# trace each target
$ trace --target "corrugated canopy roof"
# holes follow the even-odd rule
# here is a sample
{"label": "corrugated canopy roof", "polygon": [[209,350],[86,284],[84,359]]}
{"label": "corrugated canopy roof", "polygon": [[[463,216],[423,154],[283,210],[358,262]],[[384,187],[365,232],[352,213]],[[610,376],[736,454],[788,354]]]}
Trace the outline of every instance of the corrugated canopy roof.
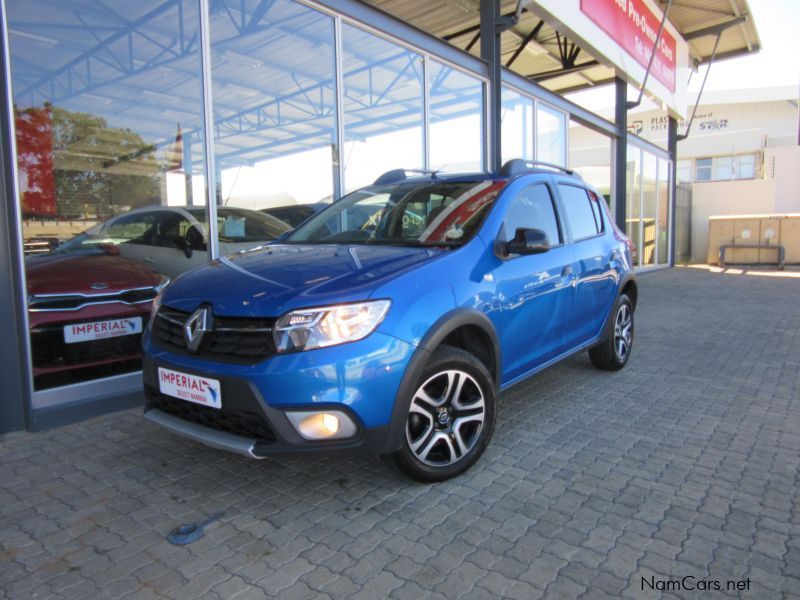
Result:
{"label": "corrugated canopy roof", "polygon": [[[539,83],[556,92],[563,93],[610,82],[614,76],[614,70],[601,64],[592,56],[536,14],[535,1],[526,5],[517,24],[502,35],[503,63],[512,70]],[[673,0],[669,13],[669,19],[689,44],[690,58],[695,66],[708,62],[712,54],[718,31],[728,25],[720,39],[715,59],[724,59],[759,51],[760,43],[750,8],[746,0]],[[394,16],[476,55],[480,54],[479,27],[479,0],[365,0],[370,4]],[[514,14],[518,0],[501,0],[501,12],[505,15]],[[667,0],[656,0],[662,11],[667,5]]]}

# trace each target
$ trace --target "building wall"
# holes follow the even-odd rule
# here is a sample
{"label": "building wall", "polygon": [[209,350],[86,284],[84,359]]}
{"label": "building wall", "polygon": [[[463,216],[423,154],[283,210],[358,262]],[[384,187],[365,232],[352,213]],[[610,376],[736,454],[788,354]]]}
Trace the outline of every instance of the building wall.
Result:
{"label": "building wall", "polygon": [[691,254],[692,262],[705,263],[708,255],[708,220],[710,216],[724,215],[772,214],[776,211],[776,180],[771,180],[753,179],[755,180],[723,181],[694,183],[692,187],[692,239]]}
{"label": "building wall", "polygon": [[[680,143],[678,149],[678,159],[698,157],[737,154],[760,151],[763,147],[775,147],[797,144],[798,109],[795,100],[775,100],[771,101],[700,105],[688,138]],[[660,145],[667,144],[666,117],[660,110],[629,114],[629,131]]]}
{"label": "building wall", "polygon": [[800,212],[800,146],[783,146],[785,147],[768,148],[765,152],[765,160],[768,176],[774,177],[776,187],[775,208],[776,212],[783,213]]}

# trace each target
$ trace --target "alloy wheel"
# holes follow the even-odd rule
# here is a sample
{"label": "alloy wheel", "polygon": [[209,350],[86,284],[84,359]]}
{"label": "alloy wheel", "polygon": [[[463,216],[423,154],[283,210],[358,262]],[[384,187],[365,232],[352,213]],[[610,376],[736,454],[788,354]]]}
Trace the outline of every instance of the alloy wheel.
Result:
{"label": "alloy wheel", "polygon": [[625,361],[630,351],[632,343],[633,328],[632,313],[630,307],[626,304],[621,305],[615,319],[614,332],[614,350],[618,360]]}
{"label": "alloy wheel", "polygon": [[424,464],[436,467],[452,465],[468,454],[478,441],[485,420],[485,401],[483,391],[471,375],[461,370],[446,370],[435,374],[420,385],[413,397],[406,426],[406,434],[409,448],[415,457]]}

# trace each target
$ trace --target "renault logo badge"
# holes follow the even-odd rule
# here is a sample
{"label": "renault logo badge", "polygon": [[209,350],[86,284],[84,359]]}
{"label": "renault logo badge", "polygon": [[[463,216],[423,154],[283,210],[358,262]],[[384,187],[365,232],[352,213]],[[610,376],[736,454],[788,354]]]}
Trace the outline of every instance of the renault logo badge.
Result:
{"label": "renault logo badge", "polygon": [[198,351],[205,333],[212,330],[212,318],[208,307],[200,307],[186,320],[183,330],[185,343],[188,350],[194,353]]}

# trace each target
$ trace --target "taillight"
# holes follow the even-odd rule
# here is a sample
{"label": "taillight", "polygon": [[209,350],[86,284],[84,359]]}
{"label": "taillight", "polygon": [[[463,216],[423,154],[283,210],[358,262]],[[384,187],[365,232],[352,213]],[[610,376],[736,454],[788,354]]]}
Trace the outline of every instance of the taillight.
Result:
{"label": "taillight", "polygon": [[633,256],[634,250],[633,244],[630,238],[627,237],[618,227],[616,223],[613,223],[613,229],[615,238],[620,242],[625,243],[628,250],[631,256]]}

